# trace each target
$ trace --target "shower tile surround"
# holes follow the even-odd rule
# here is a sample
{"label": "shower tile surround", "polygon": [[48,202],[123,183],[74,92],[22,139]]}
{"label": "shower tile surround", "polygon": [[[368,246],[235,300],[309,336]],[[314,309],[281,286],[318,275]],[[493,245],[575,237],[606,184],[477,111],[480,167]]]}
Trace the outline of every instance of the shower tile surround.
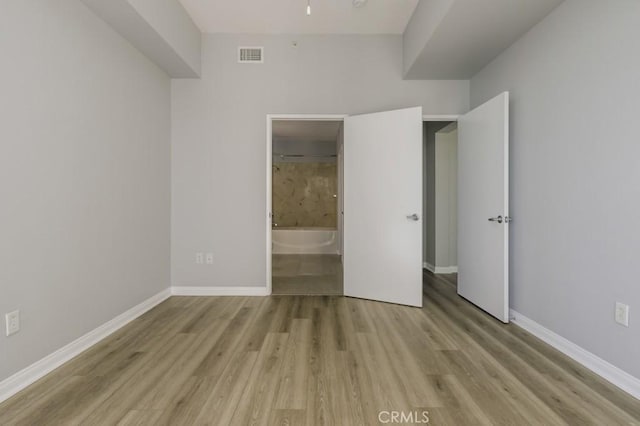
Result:
{"label": "shower tile surround", "polygon": [[280,228],[308,227],[337,228],[337,166],[335,162],[280,162],[273,165],[272,170],[273,176],[272,183],[273,224]]}

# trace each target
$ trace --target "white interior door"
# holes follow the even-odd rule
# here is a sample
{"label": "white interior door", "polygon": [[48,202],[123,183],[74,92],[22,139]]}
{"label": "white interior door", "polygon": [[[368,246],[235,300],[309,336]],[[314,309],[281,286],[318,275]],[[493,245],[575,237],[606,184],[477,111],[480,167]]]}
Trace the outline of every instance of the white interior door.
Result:
{"label": "white interior door", "polygon": [[509,275],[508,271],[509,253],[509,197],[508,165],[509,125],[509,94],[504,93],[459,118],[458,127],[458,294],[505,323],[509,322]]}
{"label": "white interior door", "polygon": [[400,110],[355,116],[345,118],[344,156],[344,294],[348,296],[422,307],[422,108],[411,108]]}

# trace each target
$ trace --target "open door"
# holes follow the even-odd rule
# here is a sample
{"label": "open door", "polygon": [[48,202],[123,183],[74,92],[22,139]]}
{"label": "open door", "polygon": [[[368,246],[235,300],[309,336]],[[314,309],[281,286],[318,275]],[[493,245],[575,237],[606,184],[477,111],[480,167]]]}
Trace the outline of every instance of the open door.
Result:
{"label": "open door", "polygon": [[422,301],[422,109],[419,107],[394,111],[352,116],[345,119],[344,164],[344,294],[348,296],[421,307]]}
{"label": "open door", "polygon": [[458,294],[505,323],[509,323],[509,274],[508,270],[509,256],[509,178],[508,154],[509,138],[509,93],[504,93],[459,118],[458,125]]}

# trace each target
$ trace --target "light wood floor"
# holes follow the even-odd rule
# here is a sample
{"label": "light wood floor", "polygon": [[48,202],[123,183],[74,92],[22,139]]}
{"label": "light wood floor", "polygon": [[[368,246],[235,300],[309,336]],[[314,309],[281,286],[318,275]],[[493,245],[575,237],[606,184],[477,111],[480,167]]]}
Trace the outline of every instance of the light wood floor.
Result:
{"label": "light wood floor", "polygon": [[339,255],[272,255],[272,294],[277,295],[343,295],[343,272],[341,260]]}
{"label": "light wood floor", "polygon": [[429,425],[619,425],[640,424],[640,402],[625,394],[515,326],[498,323],[457,296],[450,277],[425,276],[425,308],[421,309],[340,297],[173,297],[0,406],[0,424],[163,425],[199,424],[376,425],[380,410],[429,411]]}

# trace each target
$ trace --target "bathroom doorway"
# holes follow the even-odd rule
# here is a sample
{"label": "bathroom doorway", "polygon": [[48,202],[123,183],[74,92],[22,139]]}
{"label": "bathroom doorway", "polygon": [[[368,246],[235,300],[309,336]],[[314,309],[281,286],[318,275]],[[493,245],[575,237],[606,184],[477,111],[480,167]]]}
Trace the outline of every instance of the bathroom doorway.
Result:
{"label": "bathroom doorway", "polygon": [[343,119],[328,118],[275,119],[271,121],[271,156],[269,190],[272,216],[270,234],[271,254],[271,286],[273,295],[343,295],[342,239],[342,192],[343,172],[342,167]]}

